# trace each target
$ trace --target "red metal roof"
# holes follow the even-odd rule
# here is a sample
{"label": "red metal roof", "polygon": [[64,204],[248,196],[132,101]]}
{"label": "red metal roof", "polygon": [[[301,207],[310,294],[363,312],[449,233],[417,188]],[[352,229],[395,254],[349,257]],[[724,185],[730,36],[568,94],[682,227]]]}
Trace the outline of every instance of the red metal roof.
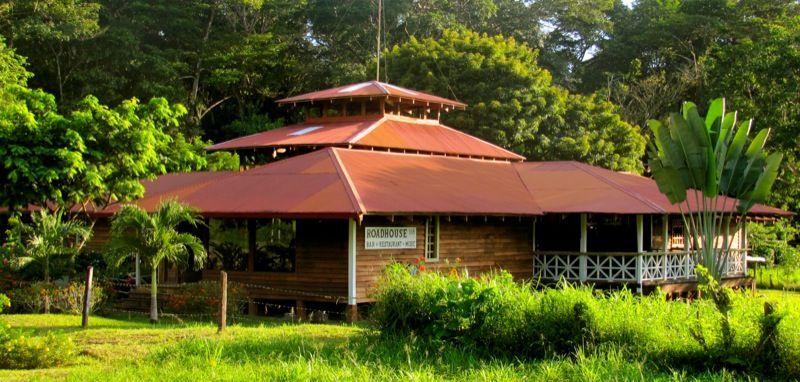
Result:
{"label": "red metal roof", "polygon": [[[162,200],[175,198],[197,209],[205,216],[256,217],[290,216],[295,217],[354,217],[371,214],[536,215],[542,213],[510,163],[451,157],[418,155],[335,148],[327,148],[311,153],[286,159],[239,173],[222,172],[214,173],[170,174],[143,183],[147,190],[145,197],[134,203],[152,212]],[[99,215],[109,215],[118,209],[120,205],[113,205],[106,210],[94,212]]]}
{"label": "red metal roof", "polygon": [[282,99],[277,102],[283,104],[309,102],[337,99],[363,98],[378,97],[395,97],[436,106],[450,107],[455,108],[464,109],[466,104],[456,101],[401,87],[394,85],[376,81],[367,81],[303,94]]}
{"label": "red metal roof", "polygon": [[518,161],[524,160],[524,157],[495,145],[441,124],[434,120],[426,120],[390,115],[386,115],[354,120],[299,124],[259,133],[216,144],[207,148],[209,151],[257,148],[304,146],[327,146],[373,148],[414,151],[460,156]]}
{"label": "red metal roof", "polygon": [[[572,161],[558,161],[556,162],[526,162],[514,164],[521,177],[545,213],[598,213],[621,214],[677,214],[681,212],[681,207],[674,205],[660,192],[656,183],[652,179],[632,174],[617,172]],[[753,207],[749,213],[755,215],[771,215],[790,216],[790,212],[759,204]],[[720,198],[719,210],[735,211],[738,203],[733,199]],[[690,197],[688,206],[694,207],[694,199]],[[686,211],[686,203],[682,207]]]}
{"label": "red metal roof", "polygon": [[498,215],[539,215],[541,211],[510,163],[461,158],[352,150],[333,149],[333,153],[338,157],[366,214],[425,214]]}

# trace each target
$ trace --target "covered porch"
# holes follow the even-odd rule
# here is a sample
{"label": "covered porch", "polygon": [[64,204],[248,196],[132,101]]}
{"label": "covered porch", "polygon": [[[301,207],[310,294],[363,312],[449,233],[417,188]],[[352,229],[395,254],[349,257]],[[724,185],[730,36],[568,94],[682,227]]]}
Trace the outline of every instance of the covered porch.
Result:
{"label": "covered porch", "polygon": [[[574,214],[552,215],[538,218],[534,226],[534,236],[533,277],[535,281],[550,283],[561,280],[607,286],[626,285],[639,292],[659,286],[665,289],[685,290],[693,288],[697,281],[695,266],[698,259],[685,234],[680,216],[672,215],[648,215],[592,214]],[[734,233],[735,223],[728,223],[724,229],[734,235],[724,235],[718,239],[721,248],[731,247],[724,257],[724,272],[723,281],[728,284],[741,284],[747,276],[747,246],[744,228]]]}

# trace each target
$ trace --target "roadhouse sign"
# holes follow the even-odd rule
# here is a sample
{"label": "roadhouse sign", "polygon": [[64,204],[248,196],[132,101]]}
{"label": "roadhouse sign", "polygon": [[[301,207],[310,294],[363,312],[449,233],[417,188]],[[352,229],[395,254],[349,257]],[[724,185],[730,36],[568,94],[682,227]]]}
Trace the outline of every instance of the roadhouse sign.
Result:
{"label": "roadhouse sign", "polygon": [[416,227],[365,227],[365,249],[369,250],[390,249],[416,249]]}

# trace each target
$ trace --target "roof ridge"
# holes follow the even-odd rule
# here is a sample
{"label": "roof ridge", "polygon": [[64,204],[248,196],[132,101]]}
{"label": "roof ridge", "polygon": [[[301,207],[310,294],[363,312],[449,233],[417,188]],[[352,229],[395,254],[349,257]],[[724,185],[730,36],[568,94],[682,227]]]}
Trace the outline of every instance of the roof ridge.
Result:
{"label": "roof ridge", "polygon": [[511,166],[513,171],[524,188],[527,191],[534,206],[539,211],[540,215],[544,215],[545,213],[544,209],[537,203],[534,194],[531,189],[527,185],[527,184],[520,173],[518,169],[519,164],[524,162],[517,162],[515,163],[509,163]]}
{"label": "roof ridge", "polygon": [[376,80],[373,80],[369,82],[371,82],[377,86],[385,95],[390,95],[391,93],[385,88],[381,82]]}
{"label": "roof ridge", "polygon": [[379,119],[375,121],[368,127],[357,132],[352,136],[345,141],[351,145],[357,142],[376,129],[385,122],[388,118],[384,116]]}
{"label": "roof ridge", "polygon": [[[601,181],[608,184],[617,189],[662,213],[668,213],[670,212],[636,192],[630,191],[623,186],[612,180],[595,173],[593,166],[588,165],[577,161],[571,161],[575,167]],[[609,170],[615,173],[616,175],[616,172]]]}
{"label": "roof ridge", "polygon": [[339,156],[336,148],[330,147],[328,151],[342,181],[346,184],[348,193],[354,208],[360,219],[362,215],[366,213],[366,209],[363,204],[357,190]]}

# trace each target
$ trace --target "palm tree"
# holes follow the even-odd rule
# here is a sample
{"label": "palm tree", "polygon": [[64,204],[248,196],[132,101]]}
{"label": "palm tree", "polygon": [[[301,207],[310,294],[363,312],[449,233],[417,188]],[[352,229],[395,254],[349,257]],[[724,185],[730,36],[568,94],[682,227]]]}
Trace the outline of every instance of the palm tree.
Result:
{"label": "palm tree", "polygon": [[194,255],[194,262],[197,267],[201,267],[206,257],[206,251],[201,241],[191,234],[179,232],[176,228],[182,224],[188,224],[194,227],[202,223],[194,210],[175,201],[166,201],[159,205],[156,211],[151,215],[141,208],[134,205],[125,205],[112,217],[111,232],[111,239],[109,243],[109,263],[117,266],[132,256],[137,256],[151,265],[151,294],[150,321],[155,324],[158,320],[157,301],[157,277],[158,265],[164,260],[174,263],[187,263],[190,253]]}
{"label": "palm tree", "polygon": [[[35,262],[41,264],[44,283],[50,284],[50,262],[55,257],[72,257],[79,252],[91,235],[91,229],[78,220],[64,220],[62,210],[51,212],[45,208],[31,214],[31,224],[25,224],[16,219],[12,220],[12,226],[9,232],[10,241],[20,250],[19,255],[15,258],[16,266],[22,266]],[[44,313],[49,313],[49,297],[45,295]]]}

